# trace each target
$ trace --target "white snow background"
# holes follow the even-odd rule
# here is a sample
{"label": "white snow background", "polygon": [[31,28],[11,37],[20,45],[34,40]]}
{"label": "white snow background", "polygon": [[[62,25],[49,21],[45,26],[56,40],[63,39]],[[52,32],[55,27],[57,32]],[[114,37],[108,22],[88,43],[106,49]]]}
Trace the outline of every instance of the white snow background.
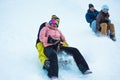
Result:
{"label": "white snow background", "polygon": [[[0,80],[49,80],[46,73],[42,68],[38,58],[38,53],[35,47],[36,40],[38,31],[40,24],[47,21],[48,22],[53,14],[59,16],[60,20],[59,28],[65,36],[67,41],[68,42],[70,46],[77,47],[80,51],[86,60],[89,65],[91,70],[93,73],[89,75],[85,75],[81,74],[81,73],[76,66],[77,65],[73,65],[71,70],[64,70],[60,69],[59,73],[60,77],[60,80],[120,80],[120,61],[119,63],[120,55],[120,8],[119,3],[120,5],[120,0],[0,0]],[[110,18],[112,22],[115,26],[117,42],[114,42],[107,37],[98,37],[93,33],[85,19],[85,15],[87,11],[89,2],[90,3],[94,4],[95,8],[98,10],[100,10],[103,4],[107,4],[109,6]]]}

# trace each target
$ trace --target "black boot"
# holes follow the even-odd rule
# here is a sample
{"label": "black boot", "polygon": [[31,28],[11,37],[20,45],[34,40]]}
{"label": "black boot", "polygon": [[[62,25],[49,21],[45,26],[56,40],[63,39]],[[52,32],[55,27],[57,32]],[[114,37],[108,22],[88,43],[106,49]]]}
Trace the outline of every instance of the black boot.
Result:
{"label": "black boot", "polygon": [[44,64],[43,69],[49,70],[50,66],[50,61],[49,60],[45,60]]}
{"label": "black boot", "polygon": [[114,41],[116,41],[116,39],[114,35],[110,34],[110,39]]}

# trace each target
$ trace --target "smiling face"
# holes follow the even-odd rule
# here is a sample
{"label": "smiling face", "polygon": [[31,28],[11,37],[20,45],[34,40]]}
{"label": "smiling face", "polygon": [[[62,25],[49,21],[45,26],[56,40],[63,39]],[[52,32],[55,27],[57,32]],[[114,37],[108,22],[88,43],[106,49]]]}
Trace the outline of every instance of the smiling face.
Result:
{"label": "smiling face", "polygon": [[94,11],[94,7],[91,7],[89,10],[93,12]]}
{"label": "smiling face", "polygon": [[57,28],[57,25],[55,24],[51,24],[51,26]]}

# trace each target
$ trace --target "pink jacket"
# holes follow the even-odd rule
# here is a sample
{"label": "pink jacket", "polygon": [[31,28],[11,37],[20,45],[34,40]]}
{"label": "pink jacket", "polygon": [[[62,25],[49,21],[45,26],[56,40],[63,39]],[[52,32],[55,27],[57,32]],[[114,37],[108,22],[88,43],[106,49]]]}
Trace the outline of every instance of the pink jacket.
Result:
{"label": "pink jacket", "polygon": [[60,40],[63,42],[66,42],[65,38],[61,32],[60,29],[59,31],[57,27],[50,27],[50,25],[47,25],[41,30],[39,38],[43,44],[45,48],[46,47],[52,45],[54,45],[47,42],[48,40],[48,36],[50,35],[53,39]]}

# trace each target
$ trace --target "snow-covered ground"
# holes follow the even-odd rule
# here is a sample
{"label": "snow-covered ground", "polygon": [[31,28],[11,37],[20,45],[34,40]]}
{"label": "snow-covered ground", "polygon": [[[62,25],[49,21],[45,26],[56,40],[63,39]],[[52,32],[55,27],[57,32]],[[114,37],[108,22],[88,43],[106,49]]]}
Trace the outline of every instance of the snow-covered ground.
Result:
{"label": "snow-covered ground", "polygon": [[[77,69],[76,65],[73,65],[71,70],[66,70],[60,69],[59,73],[60,77],[60,80],[120,80],[120,61],[119,63],[120,55],[120,14],[119,7],[120,1],[118,0],[0,0],[0,80],[49,80],[47,76],[45,71],[43,71],[38,58],[38,53],[35,47],[35,44],[39,27],[40,24],[46,21],[50,21],[51,15],[55,14],[60,17],[60,22],[59,29],[62,31],[66,38],[70,46],[73,46],[78,48],[86,60],[90,67],[93,73],[89,75],[82,75],[80,71]],[[85,18],[85,14],[88,8],[88,3],[93,3],[96,9],[100,10],[102,5],[105,4],[109,5],[110,18],[114,24],[115,25],[117,41],[115,42],[114,42],[107,37],[98,37],[93,33],[89,27],[89,25],[86,21]]]}

